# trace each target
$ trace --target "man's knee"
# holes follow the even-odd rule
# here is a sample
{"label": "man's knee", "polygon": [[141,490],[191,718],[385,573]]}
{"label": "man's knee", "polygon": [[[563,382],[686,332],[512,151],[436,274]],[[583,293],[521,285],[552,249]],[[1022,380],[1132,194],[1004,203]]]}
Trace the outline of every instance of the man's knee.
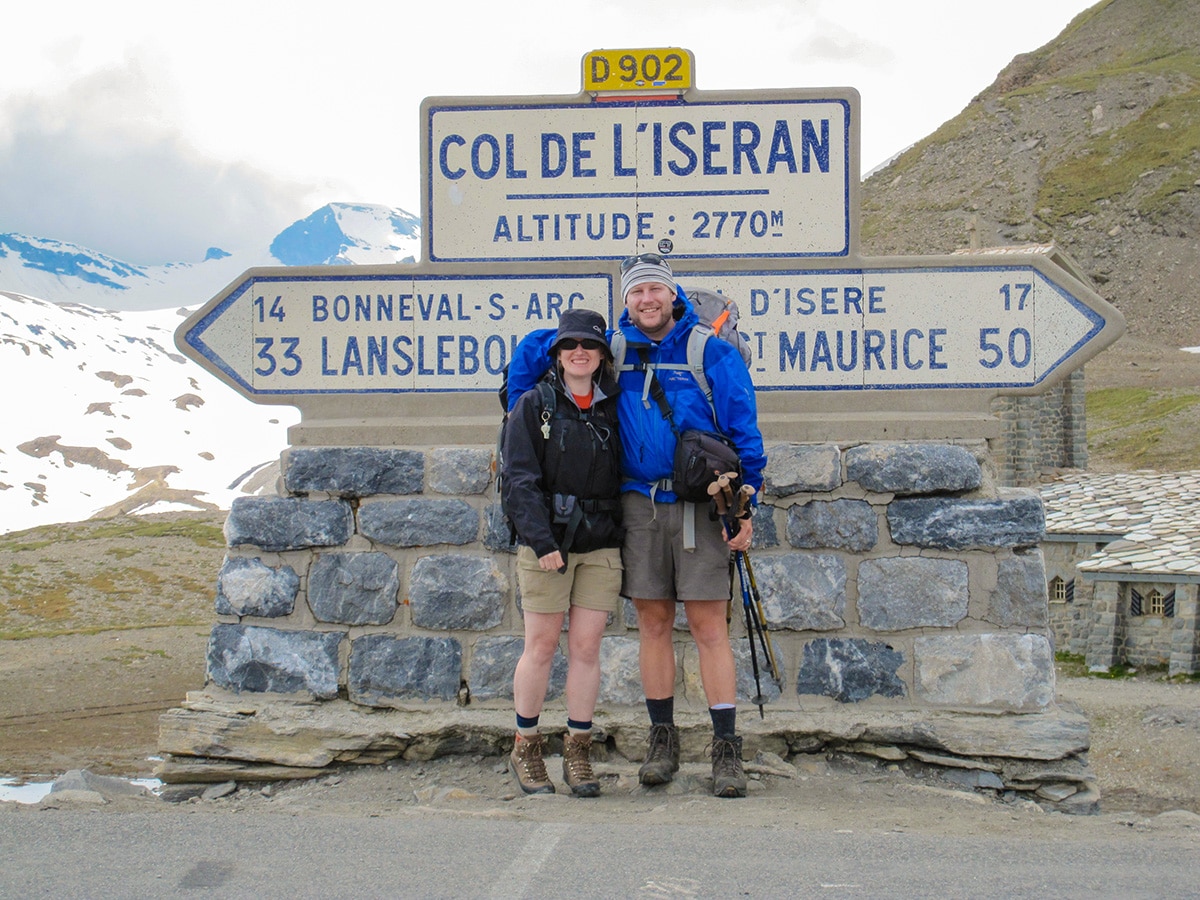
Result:
{"label": "man's knee", "polygon": [[669,633],[673,630],[675,617],[675,601],[661,600],[640,600],[634,599],[634,604],[638,617],[638,626],[641,633],[647,636],[660,636],[664,633]]}
{"label": "man's knee", "polygon": [[728,624],[725,617],[724,604],[719,602],[707,602],[688,606],[688,621],[689,629],[697,645],[710,646],[719,645],[728,641]]}

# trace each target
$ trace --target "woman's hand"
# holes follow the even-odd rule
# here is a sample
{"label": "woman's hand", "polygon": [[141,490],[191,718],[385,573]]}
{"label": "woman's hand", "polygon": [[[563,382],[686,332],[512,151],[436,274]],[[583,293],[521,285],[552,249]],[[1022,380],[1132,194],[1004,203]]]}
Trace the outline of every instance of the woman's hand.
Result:
{"label": "woman's hand", "polygon": [[559,549],[538,558],[540,569],[547,571],[555,571],[565,568],[565,563]]}

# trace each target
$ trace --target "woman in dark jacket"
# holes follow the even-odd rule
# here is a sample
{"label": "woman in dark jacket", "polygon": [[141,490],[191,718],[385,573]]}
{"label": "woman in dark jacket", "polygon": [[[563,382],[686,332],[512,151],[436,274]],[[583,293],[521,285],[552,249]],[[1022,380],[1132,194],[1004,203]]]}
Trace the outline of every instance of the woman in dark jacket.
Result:
{"label": "woman in dark jacket", "polygon": [[546,741],[537,726],[566,612],[570,610],[566,691],[568,733],[564,739],[563,779],[576,796],[594,797],[600,789],[590,765],[591,726],[600,680],[599,647],[609,614],[616,612],[621,581],[621,543],[620,466],[615,397],[618,389],[612,370],[604,317],[587,309],[564,311],[550,351],[554,364],[536,387],[523,394],[510,414],[503,441],[503,505],[520,541],[517,559],[525,632],[524,650],[515,670],[513,693],[518,728],[509,765],[525,793],[554,793],[542,756]]}

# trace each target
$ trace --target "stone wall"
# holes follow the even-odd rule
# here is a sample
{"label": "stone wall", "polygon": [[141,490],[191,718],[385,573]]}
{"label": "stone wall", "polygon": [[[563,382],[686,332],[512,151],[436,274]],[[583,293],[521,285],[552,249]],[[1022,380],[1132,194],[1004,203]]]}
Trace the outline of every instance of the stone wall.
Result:
{"label": "stone wall", "polygon": [[1102,544],[1055,540],[1043,542],[1047,585],[1057,576],[1068,585],[1068,599],[1057,603],[1052,596],[1049,603],[1049,622],[1055,650],[1082,656],[1086,654],[1088,635],[1091,624],[1091,611],[1094,583],[1078,574],[1076,566],[1102,548]]}
{"label": "stone wall", "polygon": [[[1182,583],[1121,583],[1120,588],[1120,613],[1123,624],[1123,641],[1119,647],[1116,662],[1134,667],[1157,667],[1166,666],[1171,674],[1193,674],[1196,670],[1197,653],[1196,610],[1197,585]],[[1173,594],[1171,616],[1148,614],[1132,615],[1130,590],[1137,589],[1145,597],[1153,586],[1164,594]]]}
{"label": "stone wall", "polygon": [[[767,700],[784,708],[855,704],[902,709],[1026,713],[1044,711],[1054,697],[1053,653],[1047,614],[1042,505],[1035,491],[997,486],[985,442],[962,443],[780,444],[770,447],[763,504],[757,517],[752,561],[776,658],[784,672],[780,687],[762,679]],[[218,577],[216,612],[207,661],[209,683],[226,691],[345,698],[364,709],[507,704],[523,634],[514,563],[491,488],[491,449],[296,448],[284,454],[281,496],[237,499],[224,529],[230,550]],[[601,706],[641,704],[635,615],[628,601],[610,624],[602,644]],[[681,617],[678,646],[681,700],[700,696],[695,652]],[[734,617],[741,700],[756,695],[738,597]],[[566,660],[560,658],[552,677],[551,699],[561,694]]]}
{"label": "stone wall", "polygon": [[1088,464],[1085,405],[1084,369],[1076,370],[1056,386],[1036,395],[999,397],[992,402],[992,413],[1002,422],[1003,432],[993,445],[998,477],[1002,484],[1025,486],[1036,484],[1044,471],[1063,468],[1086,469]]}

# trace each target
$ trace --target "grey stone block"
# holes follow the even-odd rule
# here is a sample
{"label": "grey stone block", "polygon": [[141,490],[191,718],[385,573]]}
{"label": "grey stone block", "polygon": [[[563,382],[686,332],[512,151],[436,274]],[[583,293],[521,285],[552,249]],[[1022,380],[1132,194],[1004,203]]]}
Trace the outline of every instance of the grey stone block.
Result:
{"label": "grey stone block", "polygon": [[604,704],[632,706],[641,706],[644,702],[638,659],[639,643],[637,637],[607,636],[601,640],[600,657],[601,679],[598,701]]}
{"label": "grey stone block", "polygon": [[334,447],[304,448],[290,448],[284,459],[284,484],[287,491],[299,493],[320,492],[345,497],[360,497],[378,494],[411,494],[423,491],[424,457],[421,452],[394,448],[360,447]]}
{"label": "grey stone block", "polygon": [[869,503],[861,500],[842,499],[831,501],[811,501],[788,509],[787,540],[791,546],[804,549],[825,548],[862,552],[874,548],[879,537],[878,515]]}
{"label": "grey stone block", "polygon": [[[524,637],[503,635],[483,637],[476,642],[472,655],[468,678],[472,700],[513,699],[513,680],[516,666],[524,650]],[[561,696],[566,687],[567,659],[560,647],[556,651],[552,660],[546,700],[554,700]]]}
{"label": "grey stone block", "polygon": [[493,451],[489,449],[469,448],[443,448],[434,450],[430,453],[428,480],[430,490],[441,494],[458,495],[480,494],[486,490],[491,482]]}
{"label": "grey stone block", "polygon": [[898,544],[949,550],[1029,546],[1036,545],[1043,536],[1045,524],[1042,501],[1034,491],[1014,490],[996,499],[968,500],[925,497],[894,500],[888,507],[887,518],[893,541]]}
{"label": "grey stone block", "polygon": [[982,484],[982,469],[973,454],[961,446],[936,443],[871,443],[846,450],[847,478],[874,492],[907,495],[973,490]]}
{"label": "grey stone block", "polygon": [[768,462],[764,471],[764,493],[773,496],[783,496],[804,492],[826,492],[834,490],[842,483],[841,472],[841,454],[837,444],[804,444],[788,443],[771,446],[768,450]]}
{"label": "grey stone block", "polygon": [[797,693],[827,696],[844,703],[859,702],[877,694],[887,698],[903,697],[906,693],[906,685],[897,673],[904,660],[903,654],[884,643],[876,643],[861,639],[819,638],[805,644],[797,682]]}
{"label": "grey stone block", "polygon": [[989,597],[987,617],[993,624],[1004,627],[1014,626],[1039,628],[1048,625],[1048,598],[1044,557],[1040,548],[1016,553],[1012,558],[999,560],[998,567],[997,588]]}
{"label": "grey stone block", "polygon": [[865,627],[878,631],[895,631],[919,627],[951,627],[966,617],[968,609],[968,564],[959,560],[913,557],[864,560],[858,570],[858,610],[860,621]]}
{"label": "grey stone block", "polygon": [[287,631],[269,628],[218,623],[211,631],[207,654],[208,677],[215,685],[235,692],[308,693],[319,699],[332,699],[337,696],[339,668],[338,649],[344,635],[337,632]]}
{"label": "grey stone block", "polygon": [[371,552],[352,553],[340,552],[319,555],[310,572],[307,593],[309,605],[317,621],[350,625],[379,625],[391,622],[396,612],[400,583],[399,567],[395,560],[383,553]]}
{"label": "grey stone block", "polygon": [[508,585],[507,580],[491,558],[459,555],[425,556],[414,565],[409,593],[413,624],[419,628],[485,630],[501,624]]}
{"label": "grey stone block", "polygon": [[509,524],[499,503],[492,503],[484,510],[484,528],[483,543],[486,548],[492,551],[516,554],[518,545]]}
{"label": "grey stone block", "polygon": [[756,558],[752,563],[768,627],[801,630],[829,630],[845,627],[846,570],[844,561],[838,556],[829,554],[786,554],[780,556]]}
{"label": "grey stone block", "polygon": [[969,635],[937,635],[917,638],[914,643],[915,677],[914,694],[923,702],[938,706],[966,709],[976,708],[1014,712],[1033,712],[1042,710],[1054,700],[1053,654],[1049,641],[1041,635],[989,633]]}
{"label": "grey stone block", "polygon": [[777,525],[774,517],[775,507],[764,503],[760,503],[754,514],[753,523],[752,548],[756,550],[774,548],[779,546],[780,542]]}
{"label": "grey stone block", "polygon": [[461,672],[462,649],[458,641],[449,637],[398,637],[388,634],[370,634],[352,641],[347,685],[349,697],[353,702],[375,707],[388,707],[406,701],[452,700],[456,697],[462,681]]}
{"label": "grey stone block", "polygon": [[279,551],[343,545],[353,533],[354,521],[350,505],[342,500],[312,501],[300,498],[282,497],[240,497],[233,500],[224,528],[225,537],[229,546],[250,545],[269,551]]}
{"label": "grey stone block", "polygon": [[222,615],[277,617],[290,615],[293,611],[300,581],[299,576],[291,566],[270,567],[257,558],[239,557],[226,557],[217,578],[216,613]]}
{"label": "grey stone block", "polygon": [[440,544],[461,545],[474,542],[479,536],[479,514],[463,500],[389,500],[364,503],[359,510],[359,529],[364,536],[378,543],[395,547],[420,547]]}
{"label": "grey stone block", "polygon": [[[770,673],[769,658],[755,634],[754,656],[752,655],[749,641],[744,637],[732,640],[736,671],[736,683],[737,697],[746,702],[753,702],[759,691],[766,704],[777,701],[782,693],[782,681],[785,676],[782,670],[782,649],[767,635],[770,646],[781,669],[779,673],[780,682],[776,682]],[[758,687],[755,686],[754,665],[756,657],[759,671]],[[738,604],[735,604],[734,614],[737,614]],[[744,613],[742,619],[744,624]]]}

